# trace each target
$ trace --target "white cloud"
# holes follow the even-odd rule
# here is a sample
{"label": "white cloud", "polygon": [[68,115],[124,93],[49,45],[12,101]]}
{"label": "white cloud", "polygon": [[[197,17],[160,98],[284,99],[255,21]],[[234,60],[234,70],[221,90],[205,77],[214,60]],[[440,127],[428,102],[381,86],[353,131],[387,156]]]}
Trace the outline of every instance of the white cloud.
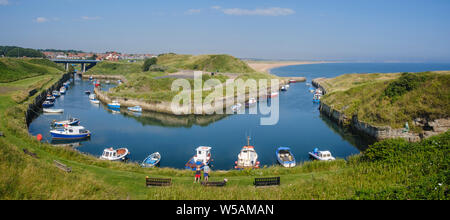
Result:
{"label": "white cloud", "polygon": [[192,15],[193,14],[197,14],[201,12],[201,9],[190,9],[186,11],[185,14]]}
{"label": "white cloud", "polygon": [[9,5],[10,4],[9,0],[0,0],[0,5]]}
{"label": "white cloud", "polygon": [[238,8],[232,8],[226,9],[219,6],[212,6],[213,9],[222,11],[224,14],[231,15],[236,15],[243,16],[241,15],[256,16],[285,16],[295,14],[295,11],[291,9],[287,8],[282,8],[276,7],[261,9],[253,9],[253,10]]}
{"label": "white cloud", "polygon": [[82,16],[81,19],[84,20],[98,20],[102,19],[102,18],[98,16],[92,17],[86,16]]}
{"label": "white cloud", "polygon": [[44,17],[38,17],[34,19],[34,22],[39,23],[44,23],[49,21],[50,20]]}

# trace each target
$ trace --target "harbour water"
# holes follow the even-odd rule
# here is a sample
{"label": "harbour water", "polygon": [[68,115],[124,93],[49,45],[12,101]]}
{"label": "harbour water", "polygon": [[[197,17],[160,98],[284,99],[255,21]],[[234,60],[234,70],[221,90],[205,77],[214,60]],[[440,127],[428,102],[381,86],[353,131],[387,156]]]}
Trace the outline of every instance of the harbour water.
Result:
{"label": "harbour water", "polygon": [[[246,136],[251,135],[251,144],[255,146],[262,166],[268,166],[276,164],[275,151],[280,146],[290,147],[298,161],[308,160],[308,152],[315,148],[330,150],[335,157],[344,158],[358,153],[371,142],[340,129],[327,119],[321,116],[318,110],[318,104],[312,103],[312,95],[308,90],[306,83],[300,83],[292,84],[288,91],[279,93],[280,115],[279,122],[272,126],[260,126],[261,115],[231,115],[227,116],[217,115],[201,117],[197,116],[181,117],[149,112],[145,112],[141,114],[132,113],[122,109],[120,113],[111,111],[104,105],[92,104],[84,91],[94,89],[91,81],[75,80],[68,90],[66,94],[57,99],[54,108],[61,108],[65,110],[63,115],[40,115],[30,124],[29,131],[32,135],[43,134],[44,140],[51,141],[49,130],[51,121],[56,120],[63,120],[70,116],[79,118],[82,125],[92,132],[92,138],[78,143],[72,143],[77,150],[96,156],[100,156],[104,148],[111,147],[117,148],[122,147],[128,148],[131,152],[130,159],[137,162],[142,161],[145,157],[154,152],[160,152],[162,156],[161,167],[184,168],[184,164],[194,155],[195,148],[199,146],[212,146],[213,169],[231,169],[241,148],[246,144]],[[333,77],[346,73],[359,73],[416,72],[438,70],[450,70],[450,64],[390,63],[331,63],[329,64],[319,64],[291,66],[273,69],[271,73],[282,76],[306,76],[308,82],[317,77]],[[103,89],[107,89],[115,85],[106,85]],[[52,142],[56,144],[67,144],[65,143]]]}

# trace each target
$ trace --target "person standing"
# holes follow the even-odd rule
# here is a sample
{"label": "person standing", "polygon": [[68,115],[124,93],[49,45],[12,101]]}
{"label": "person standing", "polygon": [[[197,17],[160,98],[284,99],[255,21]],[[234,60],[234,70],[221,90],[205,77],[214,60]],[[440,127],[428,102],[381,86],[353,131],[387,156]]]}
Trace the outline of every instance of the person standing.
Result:
{"label": "person standing", "polygon": [[195,176],[194,183],[199,182],[200,182],[201,178],[201,170],[199,165],[197,165],[195,173]]}
{"label": "person standing", "polygon": [[204,174],[204,178],[205,182],[208,182],[209,178],[210,167],[206,164],[205,165],[203,168]]}

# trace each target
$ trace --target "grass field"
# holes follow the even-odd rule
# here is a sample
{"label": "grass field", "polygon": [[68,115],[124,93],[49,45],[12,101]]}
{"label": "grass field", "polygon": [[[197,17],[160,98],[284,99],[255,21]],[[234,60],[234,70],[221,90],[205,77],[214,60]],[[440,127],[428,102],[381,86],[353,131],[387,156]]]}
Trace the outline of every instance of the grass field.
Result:
{"label": "grass field", "polygon": [[[212,171],[211,180],[229,179],[225,188],[205,188],[197,184],[193,184],[193,172],[166,168],[144,169],[137,164],[101,161],[94,157],[82,154],[70,147],[55,147],[45,143],[38,142],[35,137],[29,135],[25,122],[24,112],[34,97],[26,97],[18,102],[13,99],[14,94],[31,87],[40,79],[49,77],[47,82],[37,89],[42,91],[58,80],[60,76],[49,73],[13,82],[0,84],[0,88],[15,86],[16,90],[6,93],[0,93],[0,130],[4,135],[0,140],[0,199],[194,199],[240,199],[244,200],[295,199],[441,199],[448,200],[448,183],[450,132],[416,143],[411,143],[401,140],[387,140],[374,144],[363,154],[331,162],[305,162],[294,168],[288,169],[276,166],[254,170],[232,171]],[[272,177],[281,176],[281,187],[256,188],[251,185],[255,177]],[[174,186],[159,188],[145,188],[145,176],[172,178]],[[53,160],[60,161],[73,168],[70,174],[60,170],[53,165]],[[38,158],[34,158],[22,152],[24,148],[37,154]]]}
{"label": "grass field", "polygon": [[[424,118],[430,120],[442,118],[448,118],[450,115],[450,71],[442,71],[440,72],[431,72],[404,74],[397,73],[389,74],[349,74],[322,81],[320,84],[326,88],[327,94],[323,97],[322,102],[344,113],[350,119],[353,115],[357,115],[359,120],[369,123],[373,125],[390,126],[394,128],[402,128],[407,121],[411,127],[414,125],[413,120],[417,118]],[[417,80],[409,80],[406,76],[410,77]],[[421,128],[413,128],[418,132]]]}

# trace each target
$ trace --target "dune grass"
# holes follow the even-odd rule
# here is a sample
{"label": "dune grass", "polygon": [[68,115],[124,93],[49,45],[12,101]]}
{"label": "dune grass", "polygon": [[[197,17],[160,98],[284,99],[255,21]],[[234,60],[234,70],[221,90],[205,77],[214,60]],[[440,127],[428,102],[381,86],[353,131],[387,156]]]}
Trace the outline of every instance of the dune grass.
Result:
{"label": "dune grass", "polygon": [[[323,97],[322,102],[344,113],[350,119],[353,115],[357,115],[359,120],[375,125],[384,126],[386,125],[395,128],[402,128],[407,121],[410,126],[414,126],[413,120],[417,118],[424,118],[430,120],[450,117],[450,72],[446,71],[438,72],[410,73],[411,76],[421,77],[418,85],[409,91],[401,89],[404,87],[408,88],[408,83],[404,81],[401,73],[387,74],[349,74],[330,79],[323,81],[323,85],[327,90],[327,94]],[[385,91],[396,91],[399,89],[392,89],[393,84],[404,92],[394,97],[387,96]],[[420,128],[414,128],[413,129],[420,130]]]}
{"label": "dune grass", "polygon": [[0,58],[0,83],[5,83],[36,76],[47,74],[60,74],[63,70],[59,66],[52,62],[46,59],[34,58],[25,58],[21,59],[13,58]]}

